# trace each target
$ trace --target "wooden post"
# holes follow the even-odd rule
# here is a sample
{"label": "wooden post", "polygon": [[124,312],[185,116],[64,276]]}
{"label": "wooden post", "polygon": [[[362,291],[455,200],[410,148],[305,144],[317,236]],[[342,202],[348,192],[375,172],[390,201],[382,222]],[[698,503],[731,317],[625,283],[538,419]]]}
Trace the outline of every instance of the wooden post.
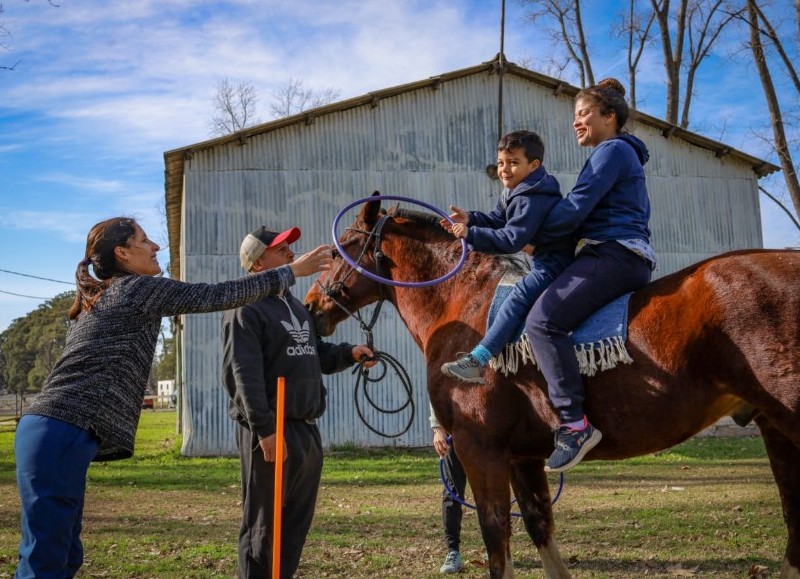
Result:
{"label": "wooden post", "polygon": [[275,465],[273,530],[272,579],[280,579],[280,564],[282,517],[282,495],[284,448],[284,417],[285,395],[285,377],[278,377],[277,382],[276,425],[276,442]]}

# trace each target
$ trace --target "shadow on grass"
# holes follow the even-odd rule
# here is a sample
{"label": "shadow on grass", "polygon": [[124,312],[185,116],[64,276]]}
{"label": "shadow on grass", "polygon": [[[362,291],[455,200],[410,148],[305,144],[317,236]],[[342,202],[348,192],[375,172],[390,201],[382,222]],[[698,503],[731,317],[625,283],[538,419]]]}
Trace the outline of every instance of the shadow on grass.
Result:
{"label": "shadow on grass", "polygon": [[[638,577],[653,576],[676,577],[681,576],[748,577],[748,571],[752,565],[763,565],[776,572],[780,569],[781,561],[776,559],[767,560],[759,558],[740,556],[742,557],[718,558],[712,557],[700,559],[668,559],[661,557],[644,560],[621,560],[602,557],[595,557],[577,561],[573,560],[569,566],[574,577],[598,576],[611,578],[618,577]],[[543,570],[540,559],[516,558],[514,562],[515,571],[528,573]]]}

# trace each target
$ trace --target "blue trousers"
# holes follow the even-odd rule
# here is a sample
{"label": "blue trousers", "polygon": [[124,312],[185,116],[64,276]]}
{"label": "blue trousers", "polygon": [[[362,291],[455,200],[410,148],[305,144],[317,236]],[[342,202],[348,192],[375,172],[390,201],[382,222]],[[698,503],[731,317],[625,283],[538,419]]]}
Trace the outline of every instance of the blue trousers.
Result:
{"label": "blue trousers", "polygon": [[540,255],[535,255],[531,262],[531,271],[516,284],[507,298],[502,304],[480,344],[495,356],[499,355],[507,344],[515,340],[525,322],[526,317],[537,299],[542,293],[574,259],[572,249],[547,252]]}
{"label": "blue trousers", "polygon": [[[448,551],[452,550],[459,551],[460,547],[461,526],[463,515],[462,505],[452,497],[444,487],[442,498],[442,516],[444,536]],[[449,443],[447,451],[443,459],[443,471],[448,486],[463,502],[465,494],[467,479],[462,466],[455,453],[453,445]]]}
{"label": "blue trousers", "polygon": [[89,431],[55,419],[37,415],[24,415],[18,424],[15,439],[15,452],[17,480],[22,509],[22,536],[19,549],[19,563],[15,575],[15,579],[60,579],[74,577],[83,562],[83,548],[80,537],[88,467],[99,448],[99,441]]}
{"label": "blue trousers", "polygon": [[577,257],[542,294],[533,307],[526,321],[526,332],[538,364],[547,382],[549,397],[563,424],[583,419],[585,391],[573,345],[569,334],[594,312],[617,297],[640,288],[650,281],[652,271],[649,262],[615,241],[586,246]]}

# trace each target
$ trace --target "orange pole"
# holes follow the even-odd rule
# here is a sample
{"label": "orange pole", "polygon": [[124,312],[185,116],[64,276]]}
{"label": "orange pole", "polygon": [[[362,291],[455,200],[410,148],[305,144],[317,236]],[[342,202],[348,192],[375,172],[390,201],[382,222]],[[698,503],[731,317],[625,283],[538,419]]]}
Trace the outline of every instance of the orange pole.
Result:
{"label": "orange pole", "polygon": [[273,528],[272,579],[280,579],[280,561],[282,518],[282,495],[284,448],[284,417],[285,395],[285,377],[278,377],[277,382],[276,427],[275,479],[274,484]]}

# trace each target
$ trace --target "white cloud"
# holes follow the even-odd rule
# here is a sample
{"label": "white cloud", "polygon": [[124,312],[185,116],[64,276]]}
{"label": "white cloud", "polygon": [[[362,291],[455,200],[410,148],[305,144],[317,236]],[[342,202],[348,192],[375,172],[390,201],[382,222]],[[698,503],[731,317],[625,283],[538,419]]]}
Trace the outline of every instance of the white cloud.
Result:
{"label": "white cloud", "polygon": [[40,232],[49,235],[55,234],[59,237],[70,242],[85,242],[89,227],[87,223],[92,221],[93,217],[90,212],[69,212],[42,210],[0,210],[0,227],[12,230],[27,230]]}
{"label": "white cloud", "polygon": [[19,151],[23,146],[18,143],[13,144],[5,145],[0,145],[0,155],[17,151]]}
{"label": "white cloud", "polygon": [[266,102],[273,88],[291,78],[301,78],[309,86],[339,88],[345,97],[410,81],[489,59],[496,50],[492,24],[471,25],[463,20],[462,11],[445,3],[317,2],[311,11],[289,2],[230,2],[223,11],[216,2],[178,3],[136,2],[123,5],[87,0],[80,5],[64,2],[61,8],[37,12],[32,21],[14,21],[18,27],[25,73],[0,90],[5,102],[20,111],[36,111],[52,123],[64,123],[76,140],[84,133],[115,146],[122,155],[127,150],[139,152],[148,147],[172,148],[205,138],[216,82],[223,77],[251,81],[262,95],[262,116],[267,112]]}

